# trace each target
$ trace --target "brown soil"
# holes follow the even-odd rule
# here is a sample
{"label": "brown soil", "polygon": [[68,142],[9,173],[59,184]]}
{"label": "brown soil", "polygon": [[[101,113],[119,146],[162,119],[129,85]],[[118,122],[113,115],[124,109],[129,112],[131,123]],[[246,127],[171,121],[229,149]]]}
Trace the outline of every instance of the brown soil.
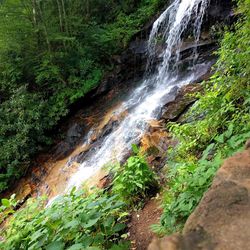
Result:
{"label": "brown soil", "polygon": [[146,203],[146,204],[142,210],[133,212],[131,221],[129,225],[129,231],[131,243],[131,249],[134,250],[143,250],[147,249],[148,246],[152,239],[154,235],[154,234],[150,229],[150,225],[158,223],[161,215],[162,214],[162,210],[159,206],[159,200],[154,198],[150,200]]}

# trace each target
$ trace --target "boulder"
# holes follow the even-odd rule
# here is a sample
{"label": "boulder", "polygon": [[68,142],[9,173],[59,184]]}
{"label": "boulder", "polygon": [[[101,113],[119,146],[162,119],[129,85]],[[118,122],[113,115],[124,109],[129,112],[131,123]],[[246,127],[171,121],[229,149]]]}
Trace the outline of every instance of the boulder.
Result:
{"label": "boulder", "polygon": [[62,141],[57,144],[54,149],[54,158],[57,159],[62,159],[64,158],[72,152],[77,144],[79,143],[84,134],[85,130],[85,126],[79,122],[74,122],[73,124],[68,127],[66,134],[66,138]]}
{"label": "boulder", "polygon": [[164,106],[162,110],[162,117],[166,122],[171,121],[176,121],[197,99],[195,95],[194,94],[201,91],[203,87],[199,84],[195,83],[184,86],[180,89],[177,94],[175,99]]}

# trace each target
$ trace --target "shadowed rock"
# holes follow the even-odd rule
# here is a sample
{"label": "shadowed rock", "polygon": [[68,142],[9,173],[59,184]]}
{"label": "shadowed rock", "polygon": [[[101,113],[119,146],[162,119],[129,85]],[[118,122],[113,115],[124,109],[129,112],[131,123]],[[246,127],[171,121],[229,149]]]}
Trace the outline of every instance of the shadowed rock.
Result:
{"label": "shadowed rock", "polygon": [[197,84],[193,83],[195,84],[190,84],[183,87],[179,90],[176,97],[174,101],[170,102],[163,107],[162,114],[162,118],[166,121],[176,121],[197,99],[194,94],[201,91],[202,89],[201,84]]}

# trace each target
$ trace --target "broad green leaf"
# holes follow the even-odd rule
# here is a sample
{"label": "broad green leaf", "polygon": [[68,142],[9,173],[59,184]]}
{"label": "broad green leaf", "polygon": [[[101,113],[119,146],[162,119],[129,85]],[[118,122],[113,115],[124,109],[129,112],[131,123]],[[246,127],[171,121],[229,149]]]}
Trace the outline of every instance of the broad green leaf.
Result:
{"label": "broad green leaf", "polygon": [[113,227],[113,231],[115,232],[118,232],[126,228],[126,224],[117,224]]}
{"label": "broad green leaf", "polygon": [[84,249],[83,245],[80,243],[76,244],[75,244],[71,246],[68,248],[66,249],[69,250],[80,250]]}
{"label": "broad green leaf", "polygon": [[139,149],[137,145],[136,144],[132,144],[132,150],[134,154],[138,154],[139,153]]}
{"label": "broad green leaf", "polygon": [[92,247],[88,247],[83,250],[103,250],[101,248],[94,246],[90,246]]}
{"label": "broad green leaf", "polygon": [[86,224],[84,224],[82,225],[86,228],[89,228],[93,226],[98,222],[99,218],[97,218],[89,220]]}
{"label": "broad green leaf", "polygon": [[11,207],[10,201],[7,199],[3,198],[2,200],[1,198],[2,205],[6,207],[7,208]]}
{"label": "broad green leaf", "polygon": [[64,245],[66,245],[62,242],[58,241],[54,242],[53,242],[49,244],[46,248],[46,250],[63,250],[64,249]]}
{"label": "broad green leaf", "polygon": [[105,220],[103,224],[105,228],[106,227],[110,227],[113,223],[115,220],[114,216],[111,216],[109,217]]}
{"label": "broad green leaf", "polygon": [[73,220],[69,222],[64,225],[64,228],[68,229],[66,228],[73,228],[71,229],[75,228],[80,224],[78,220]]}

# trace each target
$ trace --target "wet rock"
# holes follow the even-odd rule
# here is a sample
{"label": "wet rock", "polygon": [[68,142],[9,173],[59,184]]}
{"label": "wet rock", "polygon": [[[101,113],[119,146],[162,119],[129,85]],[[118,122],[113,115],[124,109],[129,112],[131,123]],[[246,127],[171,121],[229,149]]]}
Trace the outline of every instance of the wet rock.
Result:
{"label": "wet rock", "polygon": [[107,189],[111,186],[113,177],[111,174],[109,174],[100,179],[97,185],[98,188],[103,189]]}
{"label": "wet rock", "polygon": [[169,92],[170,93],[168,93],[164,96],[161,98],[162,103],[165,104],[169,103],[175,100],[176,97],[178,93],[179,87],[175,86],[173,86]]}
{"label": "wet rock", "polygon": [[250,201],[249,197],[250,189],[250,149],[248,149],[227,159],[217,173],[211,187],[204,196],[198,206],[188,219],[185,225],[182,235],[177,234],[161,239],[155,239],[148,248],[150,250],[156,250],[161,249],[168,250],[172,249],[181,250],[214,250],[236,250],[249,249],[250,229]]}
{"label": "wet rock", "polygon": [[147,40],[136,39],[136,40],[131,42],[129,48],[131,50],[136,54],[141,54],[143,55],[147,53]]}
{"label": "wet rock", "polygon": [[84,127],[83,125],[78,123],[75,123],[68,129],[66,137],[66,142],[70,144],[71,145],[75,145],[75,143],[79,141],[79,140],[82,136],[83,135]]}
{"label": "wet rock", "polygon": [[141,151],[147,155],[147,160],[150,165],[153,166],[157,169],[158,169],[164,166],[166,157],[166,152],[168,148],[168,147],[172,145],[169,134],[167,132],[164,127],[164,124],[159,121],[155,120],[151,120],[149,126],[150,126],[147,133],[145,133],[140,142],[140,145]]}
{"label": "wet rock", "polygon": [[[135,40],[133,40],[125,51],[120,55],[113,56],[111,60],[114,66],[115,65],[113,70],[105,75],[100,85],[96,89],[92,96],[94,97],[99,96],[105,94],[111,90],[116,86],[118,86],[126,81],[134,79],[140,79],[145,71],[147,60],[147,37],[140,37],[138,33],[138,37],[135,37]],[[129,83],[133,84],[134,80]]]}
{"label": "wet rock", "polygon": [[102,129],[100,133],[99,131],[99,136],[98,136],[99,138],[104,137],[112,132],[114,128],[118,126],[119,124],[119,120],[118,118],[114,116],[104,127],[103,130]]}
{"label": "wet rock", "polygon": [[176,121],[197,99],[194,95],[196,93],[202,91],[202,88],[200,84],[193,83],[195,84],[190,84],[185,86],[180,89],[174,101],[168,103],[163,107],[162,112],[162,117],[166,122],[171,121]]}
{"label": "wet rock", "polygon": [[65,158],[70,151],[71,149],[70,145],[66,142],[62,141],[63,142],[58,143],[56,146],[54,155],[55,159],[61,159]]}
{"label": "wet rock", "polygon": [[205,17],[205,21],[203,25],[204,26],[208,26],[212,24],[210,23],[215,23],[222,22],[226,24],[231,24],[231,22],[233,18],[234,15],[232,10],[235,4],[235,2],[234,1],[222,0],[211,0],[207,13]]}
{"label": "wet rock", "polygon": [[16,199],[20,201],[20,203],[22,203],[30,197],[32,193],[32,188],[30,184],[25,184],[25,185],[21,187],[16,198]]}
{"label": "wet rock", "polygon": [[122,64],[122,62],[119,56],[119,59],[117,58],[113,60],[117,60],[115,64],[116,65],[115,69],[111,72],[106,74],[102,81],[95,91],[92,95],[92,98],[100,96],[105,94],[109,92],[112,88],[113,87],[118,84],[119,81],[120,83],[121,73],[120,75],[122,68],[119,64],[119,63]]}
{"label": "wet rock", "polygon": [[79,163],[81,163],[86,160],[93,154],[96,152],[96,151],[101,145],[105,137],[113,131],[127,115],[128,114],[126,110],[125,111],[118,114],[118,115],[114,114],[113,110],[109,110],[111,111],[107,112],[102,121],[94,130],[93,128],[92,134],[89,139],[88,145],[90,145],[85,149],[87,150],[82,150],[79,154],[75,156],[73,160]]}
{"label": "wet rock", "polygon": [[194,81],[194,83],[200,83],[204,81],[208,81],[213,74],[214,73],[212,69],[210,70],[204,74]]}
{"label": "wet rock", "polygon": [[207,51],[212,50],[214,50],[217,42],[211,39],[210,35],[205,32],[206,33],[202,33],[204,37],[207,36],[203,41],[203,39],[201,40],[197,43],[195,41],[188,39],[190,40],[187,40],[183,43],[180,51],[182,60],[183,60],[187,58],[194,60],[194,48],[200,54],[202,54]]}
{"label": "wet rock", "polygon": [[62,159],[64,158],[73,151],[75,147],[80,141],[84,134],[85,130],[85,126],[79,122],[74,122],[68,129],[66,133],[66,137],[65,140],[62,141],[57,144],[54,150],[55,152],[55,159]]}

